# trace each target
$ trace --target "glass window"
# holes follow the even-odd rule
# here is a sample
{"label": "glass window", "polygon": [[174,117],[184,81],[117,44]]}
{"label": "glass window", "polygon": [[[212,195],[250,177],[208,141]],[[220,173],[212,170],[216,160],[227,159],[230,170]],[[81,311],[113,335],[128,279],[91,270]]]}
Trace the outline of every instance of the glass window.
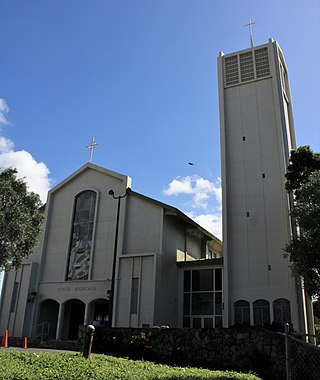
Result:
{"label": "glass window", "polygon": [[222,327],[222,316],[219,316],[215,317],[215,327],[217,328]]}
{"label": "glass window", "polygon": [[[183,327],[206,327],[214,328],[216,322],[220,327],[222,324],[222,268],[216,268],[214,269],[196,269],[184,271],[184,284],[183,307]],[[214,319],[217,314],[221,318]]]}
{"label": "glass window", "polygon": [[216,292],[215,295],[215,315],[222,315],[222,292]]}
{"label": "glass window", "polygon": [[70,247],[67,280],[87,280],[88,278],[90,262],[93,232],[96,198],[96,193],[93,191],[85,191],[77,196],[75,199],[75,205],[72,228],[71,242]]}
{"label": "glass window", "polygon": [[202,327],[201,322],[201,318],[193,318],[193,328],[200,328]]}
{"label": "glass window", "polygon": [[215,288],[216,292],[218,290],[222,290],[222,270],[221,268],[217,268],[216,270],[215,268]]}
{"label": "glass window", "polygon": [[190,317],[184,317],[183,320],[183,327],[186,328],[190,328]]}
{"label": "glass window", "polygon": [[131,314],[137,314],[138,304],[138,296],[139,282],[139,278],[132,278],[131,297],[131,306],[130,311],[131,309]]}
{"label": "glass window", "polygon": [[235,324],[242,325],[250,325],[250,305],[248,301],[243,300],[239,300],[234,303],[234,304]]}
{"label": "glass window", "polygon": [[190,312],[190,293],[186,293],[188,294],[184,294],[184,315],[188,315],[192,314]]}
{"label": "glass window", "polygon": [[210,293],[196,293],[192,294],[192,314],[195,315],[213,315],[213,295],[210,291]]}
{"label": "glass window", "polygon": [[254,326],[260,326],[269,325],[270,323],[270,310],[269,301],[260,299],[253,302]]}
{"label": "glass window", "polygon": [[279,324],[291,323],[291,317],[290,304],[289,300],[281,298],[280,299],[276,299],[273,303],[274,317],[274,322],[278,323]]}
{"label": "glass window", "polygon": [[211,269],[207,270],[192,270],[192,291],[206,291],[213,290],[213,271],[214,270]]}
{"label": "glass window", "polygon": [[12,297],[11,299],[10,312],[14,312],[15,310],[16,304],[18,293],[19,283],[17,282],[15,282],[13,288]]}
{"label": "glass window", "polygon": [[191,271],[185,271],[184,274],[184,290],[185,292],[189,292],[190,291],[191,275]]}
{"label": "glass window", "polygon": [[204,321],[204,326],[202,327],[207,328],[213,328],[213,318],[206,318],[205,316]]}

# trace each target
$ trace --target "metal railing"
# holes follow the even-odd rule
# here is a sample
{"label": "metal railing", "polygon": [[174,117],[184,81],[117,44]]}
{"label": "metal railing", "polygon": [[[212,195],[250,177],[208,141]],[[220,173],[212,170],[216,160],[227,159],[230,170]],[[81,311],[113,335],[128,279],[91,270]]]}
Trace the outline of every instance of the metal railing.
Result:
{"label": "metal railing", "polygon": [[289,331],[289,325],[286,325],[285,337],[286,359],[286,380],[299,380],[303,379],[308,380],[320,380],[320,347],[316,344],[319,343],[319,336],[312,335],[296,336]]}
{"label": "metal railing", "polygon": [[50,322],[43,322],[37,325],[32,328],[32,338],[39,339],[39,337],[42,341],[43,339],[48,337],[49,336],[50,326]]}

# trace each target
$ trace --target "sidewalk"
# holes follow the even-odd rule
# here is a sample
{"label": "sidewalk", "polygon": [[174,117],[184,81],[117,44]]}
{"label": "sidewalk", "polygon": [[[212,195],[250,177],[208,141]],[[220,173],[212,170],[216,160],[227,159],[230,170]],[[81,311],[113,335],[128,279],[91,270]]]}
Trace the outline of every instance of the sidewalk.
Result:
{"label": "sidewalk", "polygon": [[82,354],[82,352],[78,351],[74,351],[58,349],[42,348],[26,348],[14,347],[10,347],[6,348],[0,347],[0,350],[14,351],[25,352],[31,352],[35,353],[40,352],[46,352],[54,354],[68,353],[77,354]]}

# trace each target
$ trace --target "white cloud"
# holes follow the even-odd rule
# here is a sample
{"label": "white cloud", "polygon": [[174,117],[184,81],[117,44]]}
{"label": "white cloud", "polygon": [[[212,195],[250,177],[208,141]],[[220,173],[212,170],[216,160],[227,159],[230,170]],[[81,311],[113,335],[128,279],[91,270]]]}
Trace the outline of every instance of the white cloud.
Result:
{"label": "white cloud", "polygon": [[169,196],[172,195],[186,194],[190,194],[194,193],[194,189],[192,187],[192,177],[188,176],[187,177],[181,178],[179,177],[171,181],[167,189],[164,190],[164,194]]}
{"label": "white cloud", "polygon": [[188,216],[205,229],[210,232],[221,240],[222,240],[222,216],[221,212],[217,213],[213,213],[203,214],[197,215],[193,213],[187,213]]}
{"label": "white cloud", "polygon": [[[51,181],[49,177],[50,172],[46,165],[42,162],[37,162],[31,154],[24,150],[18,151],[14,150],[14,143],[10,139],[0,136],[0,168],[12,167],[17,169],[18,173],[18,178],[24,178],[28,186],[28,190],[39,194],[42,202],[45,202],[47,197],[47,193],[51,185]],[[5,100],[0,98],[0,124],[11,124],[8,122],[7,115],[9,109]]]}
{"label": "white cloud", "polygon": [[167,196],[175,195],[176,196],[184,194],[189,194],[193,195],[192,200],[192,208],[198,208],[207,209],[208,205],[207,199],[208,200],[212,194],[221,206],[221,186],[220,179],[215,183],[201,177],[194,175],[195,176],[178,177],[171,181],[168,186],[163,192]]}
{"label": "white cloud", "polygon": [[208,207],[208,205],[207,200],[211,197],[209,197],[208,193],[202,192],[197,192],[193,197],[193,207],[196,208],[200,208],[207,209]]}
{"label": "white cloud", "polygon": [[168,186],[163,192],[165,196],[170,196],[191,195],[191,200],[188,206],[192,208],[192,211],[185,212],[186,214],[204,228],[212,233],[219,238],[222,239],[222,201],[221,182],[220,177],[215,183],[196,175],[193,176],[178,177],[171,181]]}
{"label": "white cloud", "polygon": [[0,99],[0,125],[6,125],[11,124],[8,122],[7,115],[9,111],[9,108],[5,99],[1,98]]}

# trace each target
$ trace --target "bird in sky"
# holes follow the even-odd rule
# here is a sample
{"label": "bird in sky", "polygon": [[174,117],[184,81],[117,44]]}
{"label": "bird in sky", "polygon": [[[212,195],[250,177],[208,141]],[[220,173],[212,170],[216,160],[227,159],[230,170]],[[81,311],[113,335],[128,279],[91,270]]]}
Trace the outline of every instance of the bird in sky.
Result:
{"label": "bird in sky", "polygon": [[192,162],[188,162],[189,165],[192,166],[195,164]]}

